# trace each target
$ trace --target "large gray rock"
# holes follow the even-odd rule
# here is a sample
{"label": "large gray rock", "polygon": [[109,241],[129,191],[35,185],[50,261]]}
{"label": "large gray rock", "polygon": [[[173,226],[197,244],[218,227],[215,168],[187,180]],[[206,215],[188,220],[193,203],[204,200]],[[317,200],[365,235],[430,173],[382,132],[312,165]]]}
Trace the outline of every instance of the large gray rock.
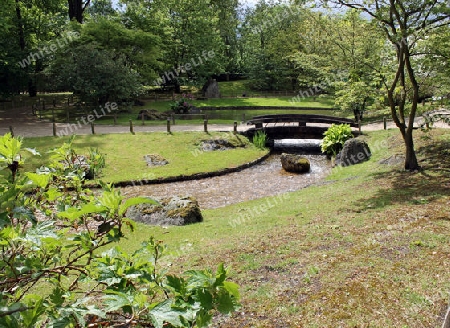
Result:
{"label": "large gray rock", "polygon": [[298,173],[302,173],[309,172],[310,170],[310,161],[306,158],[302,156],[298,155],[290,154],[283,153],[281,156],[281,163],[284,170],[288,172]]}
{"label": "large gray rock", "polygon": [[180,226],[204,221],[203,219],[199,205],[195,198],[176,196],[170,198],[160,199],[156,199],[160,205],[142,204],[130,207],[127,212],[127,216],[135,221],[151,225],[173,225]]}
{"label": "large gray rock", "polygon": [[353,138],[348,140],[344,144],[343,149],[338,154],[335,159],[335,164],[341,166],[348,166],[360,163],[365,161],[369,159],[371,155],[370,149],[367,143],[359,138]]}
{"label": "large gray rock", "polygon": [[220,98],[219,84],[218,83],[215,79],[209,79],[205,84],[202,89],[203,96],[206,98]]}

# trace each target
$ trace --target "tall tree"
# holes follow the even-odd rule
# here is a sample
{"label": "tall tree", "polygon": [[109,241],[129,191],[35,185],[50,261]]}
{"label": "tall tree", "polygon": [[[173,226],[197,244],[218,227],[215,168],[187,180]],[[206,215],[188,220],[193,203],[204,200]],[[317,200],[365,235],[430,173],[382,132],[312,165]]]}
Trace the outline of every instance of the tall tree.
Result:
{"label": "tall tree", "polygon": [[294,88],[296,84],[296,76],[294,62],[291,57],[300,44],[300,37],[296,30],[296,26],[303,18],[300,12],[300,7],[296,6],[291,6],[265,1],[259,1],[255,7],[246,9],[245,16],[240,32],[241,45],[243,54],[242,56],[247,75],[251,80],[251,87],[255,89],[266,90],[284,90]]}
{"label": "tall tree", "polygon": [[[373,19],[383,31],[388,40],[395,50],[396,58],[396,66],[394,74],[381,74],[382,79],[386,92],[393,120],[401,132],[405,146],[405,170],[420,170],[415,151],[413,137],[414,122],[420,97],[420,86],[417,75],[418,68],[413,59],[416,53],[417,45],[440,27],[450,23],[450,10],[447,1],[443,0],[369,0],[330,0],[325,2],[354,9],[364,13]],[[410,99],[410,109],[407,108],[407,99]]]}
{"label": "tall tree", "polygon": [[44,51],[44,47],[50,43],[56,44],[55,40],[61,37],[61,33],[64,25],[67,19],[63,12],[64,10],[62,0],[7,0],[1,8],[2,23],[0,23],[0,31],[3,41],[0,45],[0,79],[2,82],[0,88],[3,93],[16,93],[28,89],[30,96],[34,96],[36,93],[39,75],[46,60],[49,60],[51,56]]}

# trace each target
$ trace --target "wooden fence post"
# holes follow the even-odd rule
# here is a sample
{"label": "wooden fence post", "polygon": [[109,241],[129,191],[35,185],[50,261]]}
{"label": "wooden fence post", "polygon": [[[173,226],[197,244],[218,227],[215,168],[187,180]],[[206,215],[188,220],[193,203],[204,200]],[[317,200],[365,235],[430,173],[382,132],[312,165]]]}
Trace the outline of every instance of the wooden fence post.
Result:
{"label": "wooden fence post", "polygon": [[56,136],[56,126],[55,117],[54,108],[51,109],[52,113],[52,122],[53,136]]}
{"label": "wooden fence post", "polygon": [[169,116],[167,119],[167,133],[169,133],[170,135],[171,131],[171,120]]}
{"label": "wooden fence post", "polygon": [[95,134],[95,127],[94,122],[91,122],[91,130],[92,134]]}
{"label": "wooden fence post", "polygon": [[208,120],[206,119],[204,119],[204,132],[207,133],[208,133],[208,129],[207,124],[208,126]]}
{"label": "wooden fence post", "polygon": [[234,121],[234,124],[233,131],[235,135],[237,132],[237,121]]}
{"label": "wooden fence post", "polygon": [[133,135],[134,133],[133,124],[132,119],[129,120],[130,127],[130,131]]}
{"label": "wooden fence post", "polygon": [[14,133],[13,128],[12,126],[9,126],[9,129],[12,137],[14,137]]}

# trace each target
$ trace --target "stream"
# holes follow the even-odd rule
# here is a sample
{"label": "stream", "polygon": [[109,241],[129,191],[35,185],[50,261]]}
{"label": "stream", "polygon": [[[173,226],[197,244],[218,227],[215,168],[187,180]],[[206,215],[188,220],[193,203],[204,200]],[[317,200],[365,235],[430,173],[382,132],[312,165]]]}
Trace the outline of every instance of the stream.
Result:
{"label": "stream", "polygon": [[311,169],[309,173],[301,174],[296,174],[287,172],[282,169],[280,159],[280,153],[276,153],[271,155],[268,159],[259,164],[241,171],[220,176],[197,180],[148,185],[126,187],[122,188],[122,195],[127,197],[146,196],[161,198],[178,195],[183,196],[192,196],[196,198],[201,208],[205,209],[218,208],[232,204],[298,190],[321,181],[328,175],[331,167],[330,161],[323,155],[318,155],[304,154],[310,161],[311,165]]}

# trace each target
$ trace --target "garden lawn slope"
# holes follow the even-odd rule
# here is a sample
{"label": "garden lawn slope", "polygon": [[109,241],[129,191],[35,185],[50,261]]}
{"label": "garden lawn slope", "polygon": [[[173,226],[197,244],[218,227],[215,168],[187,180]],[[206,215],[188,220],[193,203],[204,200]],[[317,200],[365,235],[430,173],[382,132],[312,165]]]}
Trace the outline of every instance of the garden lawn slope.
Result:
{"label": "garden lawn slope", "polygon": [[[78,154],[87,155],[89,148],[98,148],[99,152],[106,156],[106,165],[101,174],[100,179],[106,182],[115,182],[145,180],[151,180],[179,176],[187,176],[199,173],[220,171],[224,169],[236,167],[253,161],[265,155],[267,151],[258,149],[243,136],[230,133],[211,132],[207,134],[199,132],[168,133],[153,133],[132,135],[128,134],[91,135],[75,136],[74,147]],[[32,157],[27,161],[28,165],[26,169],[39,167],[42,162],[48,162],[48,150],[60,146],[68,137],[57,138],[51,137],[25,139],[25,147],[35,148],[42,154],[40,158]],[[203,151],[200,147],[200,141],[210,139],[220,139],[228,141],[238,147],[222,151]],[[158,154],[169,162],[169,165],[149,167],[143,156],[151,154]]]}
{"label": "garden lawn slope", "polygon": [[418,174],[402,171],[403,162],[393,165],[380,164],[379,161],[404,152],[398,129],[371,133],[365,136],[373,152],[372,158],[368,162],[345,168],[336,168],[325,183],[291,193],[203,212],[205,222],[189,226],[163,228],[140,225],[132,237],[120,246],[132,250],[151,233],[168,244],[166,263],[174,273],[186,268],[205,267],[215,268],[220,261],[229,267],[232,279],[241,285],[242,309],[229,318],[217,318],[214,327],[393,327],[440,327],[447,306],[450,287],[450,136],[447,131],[435,130],[427,134],[419,131],[415,134],[417,153],[424,170]]}

